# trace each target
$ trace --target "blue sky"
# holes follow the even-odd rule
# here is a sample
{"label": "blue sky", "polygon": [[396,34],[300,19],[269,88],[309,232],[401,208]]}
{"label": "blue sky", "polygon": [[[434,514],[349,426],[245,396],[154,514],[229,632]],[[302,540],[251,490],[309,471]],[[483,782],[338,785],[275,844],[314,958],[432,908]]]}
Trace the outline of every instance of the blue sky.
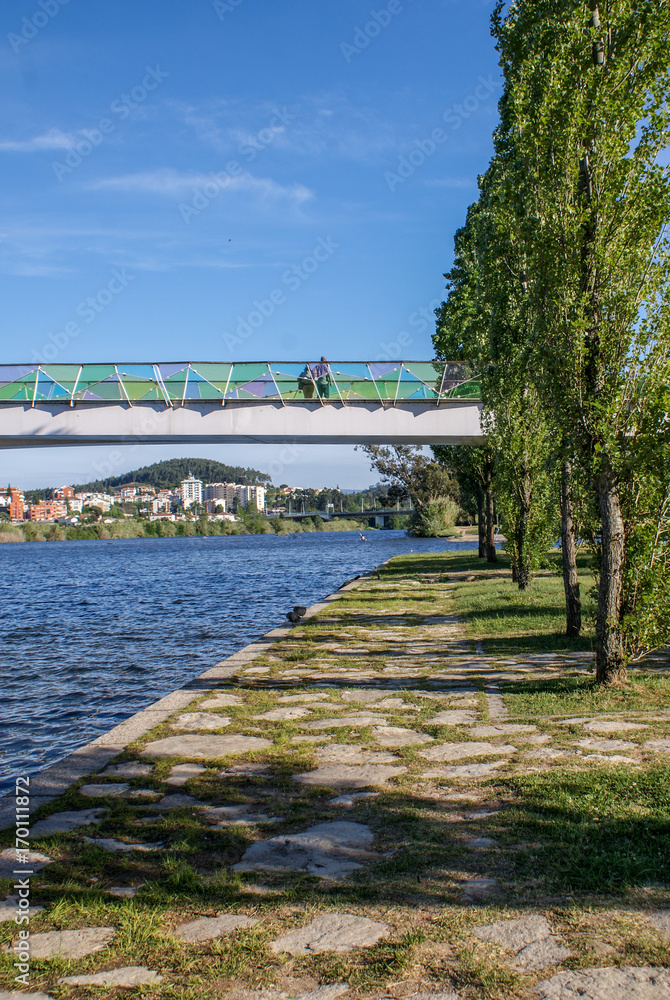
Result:
{"label": "blue sky", "polygon": [[[489,29],[492,0],[389,0],[385,2],[288,0],[16,0],[0,7],[0,66],[3,100],[0,110],[0,282],[3,363],[34,361],[306,360],[322,355],[341,360],[431,357],[432,309],[441,301],[455,234],[477,192],[476,178],[488,165],[501,78]],[[92,478],[105,457],[103,448],[4,452],[0,478],[30,486]],[[362,487],[375,479],[362,453],[344,447],[306,448],[293,458],[287,477],[300,485]],[[186,452],[267,469],[277,449],[245,446],[189,447]],[[182,448],[128,448],[118,472],[186,451]],[[285,294],[280,305],[253,330],[246,319],[277,288]],[[98,311],[86,305],[109,285],[113,300]],[[319,245],[323,259],[310,274],[302,265]],[[63,331],[74,320],[82,331],[69,339]]]}

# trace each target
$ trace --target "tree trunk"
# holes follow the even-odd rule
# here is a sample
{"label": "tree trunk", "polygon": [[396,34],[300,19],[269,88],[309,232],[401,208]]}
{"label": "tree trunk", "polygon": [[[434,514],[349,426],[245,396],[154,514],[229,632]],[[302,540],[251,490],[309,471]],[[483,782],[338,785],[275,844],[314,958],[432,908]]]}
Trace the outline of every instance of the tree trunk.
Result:
{"label": "tree trunk", "polygon": [[494,500],[492,491],[489,487],[485,492],[486,504],[486,560],[489,564],[497,562],[497,557],[495,547],[495,521]]}
{"label": "tree trunk", "polygon": [[581,634],[581,609],[580,588],[578,580],[576,557],[577,550],[573,514],[572,479],[572,466],[570,461],[566,459],[562,467],[561,492],[561,540],[562,562],[566,609],[566,636],[575,638]]}
{"label": "tree trunk", "polygon": [[530,508],[526,503],[519,504],[519,517],[516,531],[517,565],[517,580],[519,590],[526,590],[530,587],[531,579],[529,559],[526,543],[526,537],[527,533]]}
{"label": "tree trunk", "polygon": [[613,684],[626,679],[626,671],[621,626],[623,593],[624,543],[624,527],[617,482],[612,469],[607,463],[598,477],[596,484],[597,498],[600,510],[602,549],[598,607],[596,623],[596,681],[600,684]]}
{"label": "tree trunk", "polygon": [[478,528],[478,558],[486,558],[486,502],[485,491],[480,485],[477,490]]}

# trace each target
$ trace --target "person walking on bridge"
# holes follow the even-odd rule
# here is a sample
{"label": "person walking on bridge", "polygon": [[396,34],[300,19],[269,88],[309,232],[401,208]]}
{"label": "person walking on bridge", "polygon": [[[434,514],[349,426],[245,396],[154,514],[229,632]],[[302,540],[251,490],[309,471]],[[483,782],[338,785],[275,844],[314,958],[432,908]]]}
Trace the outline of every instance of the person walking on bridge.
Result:
{"label": "person walking on bridge", "polygon": [[329,399],[330,387],[334,384],[332,378],[330,366],[327,361],[326,357],[322,355],[320,363],[311,366],[312,374],[316,381],[317,392],[320,398]]}

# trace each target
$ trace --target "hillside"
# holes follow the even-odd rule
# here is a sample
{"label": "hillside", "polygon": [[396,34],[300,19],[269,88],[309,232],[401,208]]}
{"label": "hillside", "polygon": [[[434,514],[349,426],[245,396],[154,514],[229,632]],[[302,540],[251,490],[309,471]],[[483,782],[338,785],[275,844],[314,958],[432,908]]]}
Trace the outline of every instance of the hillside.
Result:
{"label": "hillside", "polygon": [[[77,492],[107,492],[126,484],[149,484],[158,489],[175,489],[191,473],[204,482],[233,482],[245,485],[263,485],[270,481],[271,477],[255,469],[229,465],[210,459],[193,457],[165,460],[112,477],[80,484],[72,484]],[[40,490],[26,491],[26,496],[35,499],[51,496],[51,488],[45,488]]]}

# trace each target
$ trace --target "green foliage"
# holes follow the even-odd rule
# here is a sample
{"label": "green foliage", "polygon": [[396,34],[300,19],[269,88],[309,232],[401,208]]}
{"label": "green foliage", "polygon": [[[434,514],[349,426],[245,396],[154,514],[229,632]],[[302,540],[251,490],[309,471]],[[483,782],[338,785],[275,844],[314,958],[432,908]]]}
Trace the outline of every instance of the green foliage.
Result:
{"label": "green foliage", "polygon": [[[372,466],[382,477],[382,481],[398,494],[410,496],[415,511],[411,523],[412,534],[430,537],[435,533],[442,534],[454,524],[459,508],[459,492],[458,483],[449,469],[439,464],[414,446],[401,445],[397,446],[363,446],[362,450],[369,456]],[[448,502],[453,502],[453,509]]]}
{"label": "green foliage", "polygon": [[436,537],[453,535],[453,528],[461,508],[458,503],[448,497],[441,497],[425,504],[420,511],[416,511],[410,522],[410,534],[420,537]]}

